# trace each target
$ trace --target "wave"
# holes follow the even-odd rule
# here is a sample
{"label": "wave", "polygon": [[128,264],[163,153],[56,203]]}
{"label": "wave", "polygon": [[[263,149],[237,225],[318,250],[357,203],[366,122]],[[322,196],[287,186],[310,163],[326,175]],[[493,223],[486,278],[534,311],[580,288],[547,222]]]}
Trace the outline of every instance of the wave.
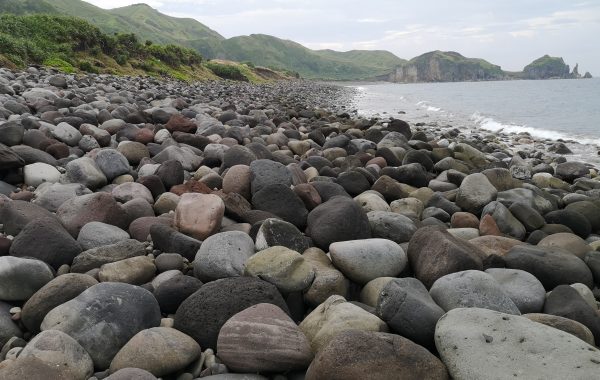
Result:
{"label": "wave", "polygon": [[430,102],[428,101],[423,100],[416,103],[417,106],[431,112],[440,112],[442,109],[439,107],[432,106]]}
{"label": "wave", "polygon": [[518,134],[524,132],[528,133],[533,137],[544,139],[556,140],[561,139],[567,141],[575,141],[582,144],[600,145],[600,139],[594,138],[581,137],[574,135],[552,130],[530,127],[526,125],[506,124],[500,122],[490,117],[484,116],[476,112],[469,118],[482,129],[494,132],[514,133]]}

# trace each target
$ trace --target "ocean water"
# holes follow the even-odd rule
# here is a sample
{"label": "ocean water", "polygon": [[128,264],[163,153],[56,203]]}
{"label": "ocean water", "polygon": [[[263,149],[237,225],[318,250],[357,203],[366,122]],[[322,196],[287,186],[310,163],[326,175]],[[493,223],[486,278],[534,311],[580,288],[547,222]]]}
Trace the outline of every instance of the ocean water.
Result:
{"label": "ocean water", "polygon": [[575,159],[596,163],[600,162],[598,155],[600,144],[600,78],[586,80],[540,80],[401,84],[383,83],[351,83],[346,85],[357,90],[355,105],[360,114],[367,116],[391,116],[413,122],[433,123],[463,128],[481,129],[493,132],[514,133],[527,132],[536,139],[565,140],[575,154],[567,159]]}

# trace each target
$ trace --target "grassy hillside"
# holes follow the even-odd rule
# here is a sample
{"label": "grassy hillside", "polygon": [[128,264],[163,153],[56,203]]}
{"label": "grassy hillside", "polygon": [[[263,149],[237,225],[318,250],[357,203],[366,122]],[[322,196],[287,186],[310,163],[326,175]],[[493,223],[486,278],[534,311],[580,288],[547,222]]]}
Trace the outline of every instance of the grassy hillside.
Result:
{"label": "grassy hillside", "polygon": [[387,52],[377,51],[354,51],[345,53],[328,50],[316,51],[307,48],[295,42],[261,34],[254,34],[249,36],[241,36],[222,41],[219,57],[239,61],[249,61],[255,64],[268,67],[280,68],[298,72],[303,78],[316,79],[352,80],[370,78],[374,76],[390,72],[393,67],[404,61]]}
{"label": "grassy hillside", "polygon": [[105,34],[100,29],[84,20],[69,16],[47,15],[25,15],[21,16],[2,14],[0,18],[0,65],[10,67],[22,67],[28,64],[36,64],[54,67],[66,73],[85,72],[136,75],[167,76],[182,80],[230,79],[257,82],[262,82],[272,79],[289,79],[285,75],[265,69],[261,70],[233,62],[224,63],[214,62],[203,63],[202,56],[194,50],[174,45],[160,45],[141,41],[135,34]]}
{"label": "grassy hillside", "polygon": [[134,33],[143,41],[148,40],[161,44],[175,44],[194,49],[207,58],[217,58],[238,61],[248,61],[258,66],[265,66],[298,73],[307,78],[354,80],[370,78],[391,72],[393,68],[404,61],[388,52],[382,51],[364,51],[336,52],[329,50],[314,51],[296,43],[264,35],[255,35],[236,37],[226,40],[222,36],[196,20],[170,17],[159,12],[144,4],[140,4],[109,10],[105,10],[80,0],[0,0],[0,12],[4,12],[20,14],[45,13],[68,15],[82,18],[95,25],[107,34],[120,33]]}

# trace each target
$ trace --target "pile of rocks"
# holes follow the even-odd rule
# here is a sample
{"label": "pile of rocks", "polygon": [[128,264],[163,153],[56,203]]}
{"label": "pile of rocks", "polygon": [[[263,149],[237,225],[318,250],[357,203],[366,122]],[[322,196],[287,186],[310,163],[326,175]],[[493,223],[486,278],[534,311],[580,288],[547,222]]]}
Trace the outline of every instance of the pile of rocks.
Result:
{"label": "pile of rocks", "polygon": [[344,108],[353,95],[349,89],[306,82],[285,82],[259,86],[223,82],[190,84],[145,78],[119,78],[105,75],[65,76],[32,67],[25,72],[0,71],[0,341],[0,378],[5,379],[290,379],[369,379],[596,378],[600,370],[600,314],[596,300],[600,278],[600,183],[596,169],[581,162],[567,162],[555,153],[511,149],[497,135],[464,133],[453,127],[411,126],[402,120],[361,119]]}

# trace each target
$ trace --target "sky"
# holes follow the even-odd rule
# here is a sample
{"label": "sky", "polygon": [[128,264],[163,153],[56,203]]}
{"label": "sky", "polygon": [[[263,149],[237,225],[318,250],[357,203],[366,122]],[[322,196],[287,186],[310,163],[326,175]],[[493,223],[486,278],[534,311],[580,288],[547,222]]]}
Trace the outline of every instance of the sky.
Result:
{"label": "sky", "polygon": [[261,33],[295,41],[313,49],[331,49],[345,51],[354,49],[387,50],[402,58],[408,59],[433,50],[446,50],[457,51],[468,57],[483,58],[507,70],[518,71],[533,60],[546,54],[563,57],[572,68],[578,62],[581,75],[587,70],[600,76],[600,0],[398,0],[154,0],[84,0],[103,8],[111,8],[144,2],[163,13],[173,16],[194,18],[226,37]]}

